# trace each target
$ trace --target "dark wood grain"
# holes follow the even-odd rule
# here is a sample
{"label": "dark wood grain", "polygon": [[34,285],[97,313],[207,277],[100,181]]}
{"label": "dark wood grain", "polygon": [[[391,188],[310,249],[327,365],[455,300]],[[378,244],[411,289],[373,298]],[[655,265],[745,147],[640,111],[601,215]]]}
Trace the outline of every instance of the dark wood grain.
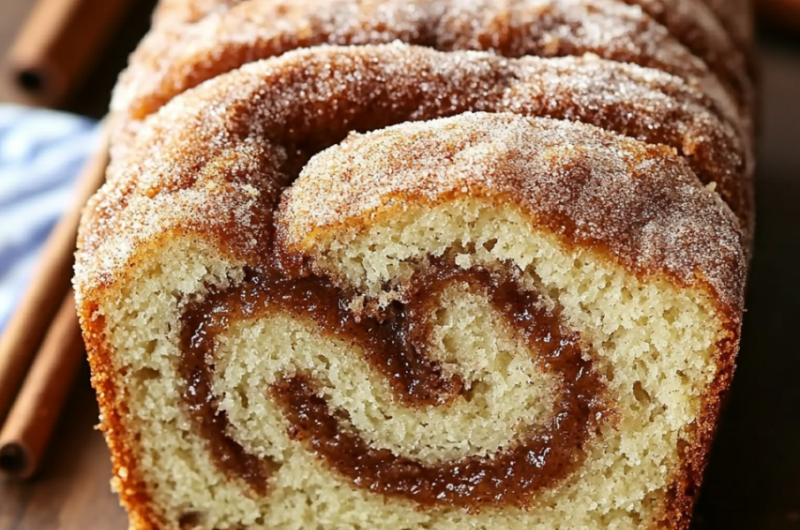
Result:
{"label": "dark wood grain", "polygon": [[[751,274],[742,348],[738,370],[698,507],[693,530],[800,530],[800,344],[795,336],[800,332],[800,281],[797,272],[800,261],[800,35],[762,38],[760,56],[762,67],[761,92],[762,103],[757,190],[758,220],[755,257]],[[109,487],[110,464],[102,436],[92,428],[97,422],[97,409],[88,380],[86,368],[71,396],[40,475],[30,483],[0,483],[0,530],[124,530],[128,524],[124,515]],[[94,91],[73,105],[95,113],[107,103],[107,93],[99,97]],[[98,71],[95,79],[103,79],[106,92],[120,65],[118,56]],[[145,31],[142,25],[126,29],[128,38]],[[109,56],[122,55],[121,49],[109,51]]]}

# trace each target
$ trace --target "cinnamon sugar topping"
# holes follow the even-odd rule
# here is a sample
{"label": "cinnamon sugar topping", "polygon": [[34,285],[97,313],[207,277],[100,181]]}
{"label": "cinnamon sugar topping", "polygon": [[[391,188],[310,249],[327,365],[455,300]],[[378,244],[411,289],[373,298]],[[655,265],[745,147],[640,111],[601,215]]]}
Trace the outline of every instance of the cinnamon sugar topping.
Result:
{"label": "cinnamon sugar topping", "polygon": [[241,258],[249,261],[270,232],[272,211],[283,187],[291,182],[312,154],[340,141],[352,130],[373,130],[404,121],[416,121],[474,111],[505,112],[579,120],[655,144],[663,144],[684,155],[702,182],[717,182],[719,193],[742,218],[744,227],[750,226],[752,197],[746,175],[748,160],[735,132],[709,100],[671,75],[591,57],[554,59],[525,58],[512,60],[475,52],[439,52],[398,44],[347,48],[326,47],[289,53],[283,57],[251,64],[185,93],[147,121],[125,156],[112,159],[107,184],[94,200],[84,222],[77,274],[78,284],[110,279],[136,248],[136,242],[178,227],[219,235],[219,243]]}

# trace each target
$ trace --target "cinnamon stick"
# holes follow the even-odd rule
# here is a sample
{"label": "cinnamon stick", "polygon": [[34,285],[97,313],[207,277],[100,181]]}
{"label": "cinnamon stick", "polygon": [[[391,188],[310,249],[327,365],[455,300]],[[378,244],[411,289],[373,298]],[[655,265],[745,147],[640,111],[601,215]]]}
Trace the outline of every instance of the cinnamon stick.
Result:
{"label": "cinnamon stick", "polygon": [[50,438],[84,355],[84,347],[75,307],[74,292],[70,289],[62,304],[28,375],[22,389],[0,434],[0,473],[11,478],[28,478],[37,470],[46,446]]}
{"label": "cinnamon stick", "polygon": [[47,330],[69,287],[77,232],[81,211],[89,198],[102,184],[108,159],[106,137],[104,132],[96,153],[86,164],[82,170],[72,204],[59,221],[46,242],[32,281],[11,318],[4,333],[0,338],[0,425],[14,400],[18,389]]}
{"label": "cinnamon stick", "polygon": [[5,61],[4,74],[8,77],[7,84],[13,88],[14,96],[23,103],[42,106],[55,106],[61,103],[70,92],[83,78],[102,49],[102,43],[107,39],[132,0],[39,0],[17,37]]}

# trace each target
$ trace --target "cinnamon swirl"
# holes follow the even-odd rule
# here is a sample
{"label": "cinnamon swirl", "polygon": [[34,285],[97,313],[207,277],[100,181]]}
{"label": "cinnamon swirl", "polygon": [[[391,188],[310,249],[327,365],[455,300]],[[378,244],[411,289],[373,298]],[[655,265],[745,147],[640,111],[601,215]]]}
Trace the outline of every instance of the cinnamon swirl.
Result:
{"label": "cinnamon swirl", "polygon": [[115,96],[116,131],[108,181],[84,211],[76,263],[77,303],[114,466],[114,483],[136,529],[379,529],[687,528],[725,391],[730,384],[738,348],[753,214],[749,87],[741,46],[712,8],[696,0],[510,2],[477,8],[454,1],[423,3],[341,0],[314,2],[174,0],[161,3],[153,32],[134,56]]}

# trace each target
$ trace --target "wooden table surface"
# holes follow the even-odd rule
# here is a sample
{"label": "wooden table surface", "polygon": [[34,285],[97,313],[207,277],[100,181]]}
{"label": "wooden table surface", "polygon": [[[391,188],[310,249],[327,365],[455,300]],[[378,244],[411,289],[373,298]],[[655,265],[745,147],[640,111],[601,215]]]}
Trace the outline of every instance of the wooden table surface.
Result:
{"label": "wooden table surface", "polygon": [[[796,337],[800,330],[800,281],[796,278],[800,259],[800,36],[769,34],[762,39],[759,52],[762,68],[761,91],[762,100],[760,152],[757,188],[758,220],[755,256],[752,267],[739,367],[697,510],[693,530],[800,530],[800,346]],[[92,428],[97,421],[97,408],[88,380],[87,368],[74,389],[43,467],[37,479],[26,483],[0,483],[0,530],[125,530],[127,518],[109,488],[110,464],[102,436]],[[122,61],[143,29],[150,7],[141,2],[117,37],[120,41],[88,83],[94,89],[82,91],[67,107],[98,117],[107,105],[107,93]],[[11,0],[0,0],[0,54],[10,40],[8,17]]]}

